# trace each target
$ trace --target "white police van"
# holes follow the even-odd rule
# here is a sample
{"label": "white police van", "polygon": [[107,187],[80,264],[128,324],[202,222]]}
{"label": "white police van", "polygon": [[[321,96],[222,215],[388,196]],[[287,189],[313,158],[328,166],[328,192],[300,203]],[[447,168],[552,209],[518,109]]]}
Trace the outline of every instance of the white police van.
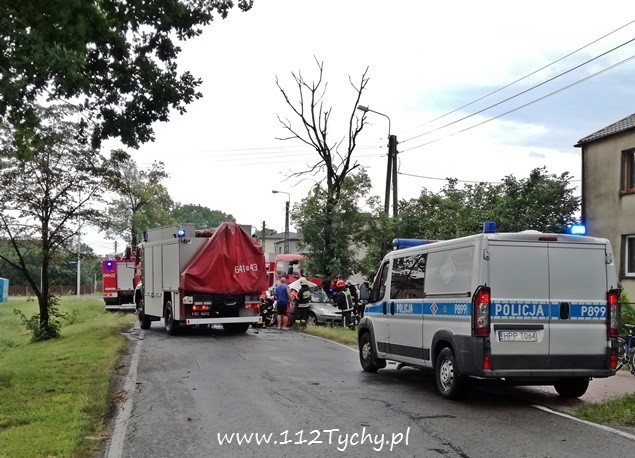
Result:
{"label": "white police van", "polygon": [[[584,394],[592,377],[608,377],[615,374],[619,308],[619,291],[611,246],[609,240],[593,237],[525,231],[518,233],[495,233],[495,223],[486,222],[482,234],[394,250],[385,256],[375,277],[370,299],[358,328],[358,341],[361,365],[366,372],[374,372],[385,367],[387,359],[411,366],[434,369],[437,387],[442,396],[453,400],[461,395],[469,378],[499,379],[513,385],[553,385],[562,397],[578,397]],[[410,245],[424,242],[409,240]]]}

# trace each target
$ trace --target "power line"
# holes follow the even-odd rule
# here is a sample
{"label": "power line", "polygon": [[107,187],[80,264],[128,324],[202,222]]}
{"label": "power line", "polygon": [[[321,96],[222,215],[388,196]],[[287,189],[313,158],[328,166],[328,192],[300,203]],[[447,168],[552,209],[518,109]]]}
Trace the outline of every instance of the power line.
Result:
{"label": "power line", "polygon": [[596,43],[607,37],[632,24],[635,23],[635,19],[598,38],[542,67],[501,87],[470,102],[442,115],[428,121],[414,128],[417,129],[425,126],[456,112],[474,104],[509,87],[534,75],[547,68]]}
{"label": "power line", "polygon": [[542,96],[529,102],[507,111],[496,116],[447,135],[413,147],[412,147],[399,152],[402,153],[425,146],[467,131],[485,124],[519,110],[535,103],[563,91],[603,73],[634,59],[635,59],[635,54],[617,63],[603,69],[584,78],[574,82],[557,90]]}
{"label": "power line", "polygon": [[[412,140],[435,132],[470,118],[502,104],[533,90],[584,66],[626,45],[635,41],[635,37],[599,55],[588,60],[569,69],[546,80],[518,93],[486,107],[482,109],[436,128],[409,138],[400,142],[402,144]],[[584,81],[586,78],[581,81]]]}
{"label": "power line", "polygon": [[[433,180],[446,181],[453,178],[445,177],[447,178],[425,176],[421,175],[412,174],[403,172],[397,172],[401,175],[403,175],[417,178]],[[502,184],[504,181],[492,181],[478,180],[474,180],[454,179],[458,182],[465,183],[471,183],[478,184],[482,183],[493,184]],[[581,180],[577,179],[575,180],[568,180],[571,182],[581,182]]]}

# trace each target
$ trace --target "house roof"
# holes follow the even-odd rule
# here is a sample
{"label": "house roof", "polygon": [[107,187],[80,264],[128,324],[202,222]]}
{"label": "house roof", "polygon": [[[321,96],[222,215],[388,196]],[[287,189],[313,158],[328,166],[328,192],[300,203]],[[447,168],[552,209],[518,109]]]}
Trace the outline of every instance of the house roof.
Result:
{"label": "house roof", "polygon": [[579,140],[574,146],[579,147],[585,144],[607,137],[630,130],[635,129],[635,114],[626,117],[587,136]]}

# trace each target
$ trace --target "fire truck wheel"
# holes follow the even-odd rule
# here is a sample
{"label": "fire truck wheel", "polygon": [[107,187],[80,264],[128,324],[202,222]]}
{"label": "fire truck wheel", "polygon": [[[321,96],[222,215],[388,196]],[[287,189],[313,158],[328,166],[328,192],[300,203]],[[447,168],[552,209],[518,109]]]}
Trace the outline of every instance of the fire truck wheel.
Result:
{"label": "fire truck wheel", "polygon": [[223,324],[224,331],[229,334],[240,334],[246,332],[249,327],[249,323],[225,323],[227,324]]}
{"label": "fire truck wheel", "polygon": [[150,329],[151,323],[151,322],[150,318],[145,315],[142,309],[138,309],[137,312],[140,328],[144,330]]}
{"label": "fire truck wheel", "polygon": [[174,318],[171,302],[167,302],[164,315],[164,326],[167,334],[172,335],[177,335],[179,326],[178,321],[174,320],[173,316]]}

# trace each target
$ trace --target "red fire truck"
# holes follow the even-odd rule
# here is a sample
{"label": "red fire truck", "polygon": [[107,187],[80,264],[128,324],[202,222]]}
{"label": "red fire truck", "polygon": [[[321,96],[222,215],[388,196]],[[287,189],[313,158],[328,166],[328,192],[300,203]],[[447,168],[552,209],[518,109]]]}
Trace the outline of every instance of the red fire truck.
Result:
{"label": "red fire truck", "polygon": [[307,275],[303,267],[303,263],[306,259],[306,255],[299,253],[295,253],[291,254],[277,254],[275,257],[275,263],[276,283],[278,283],[281,277],[285,277],[288,285],[302,277],[304,277],[318,286],[322,286],[322,280],[318,277]]}
{"label": "red fire truck", "polygon": [[112,255],[108,256],[102,260],[102,288],[105,305],[105,310],[134,310],[134,303],[133,299],[134,287],[133,281],[135,264],[135,256],[131,249],[127,248],[125,253]]}
{"label": "red fire truck", "polygon": [[241,333],[246,331],[250,325],[260,323],[260,295],[268,287],[263,247],[235,223],[223,223],[214,231],[195,231],[192,224],[159,228],[148,231],[139,247],[138,263],[141,280],[135,291],[135,301],[141,329],[149,329],[153,321],[163,320],[166,332],[171,335],[176,334],[181,327],[197,325],[222,325],[227,333]]}

